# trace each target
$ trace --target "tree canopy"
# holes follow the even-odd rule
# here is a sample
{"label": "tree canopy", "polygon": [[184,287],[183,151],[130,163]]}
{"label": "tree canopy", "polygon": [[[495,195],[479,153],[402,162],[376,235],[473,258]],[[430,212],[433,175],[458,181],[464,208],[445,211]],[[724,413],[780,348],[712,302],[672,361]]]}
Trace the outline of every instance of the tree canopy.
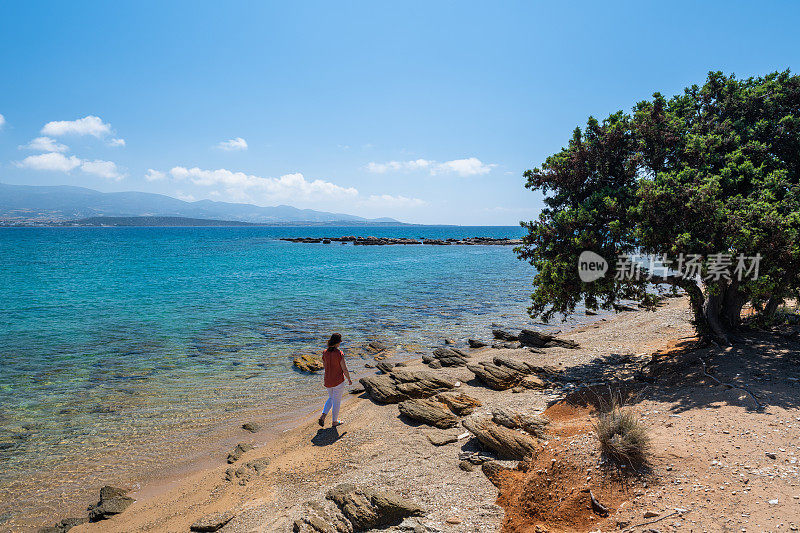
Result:
{"label": "tree canopy", "polygon": [[[571,314],[582,301],[588,309],[614,309],[620,300],[635,299],[646,307],[655,305],[653,286],[681,288],[690,296],[697,332],[727,343],[731,332],[739,326],[742,307],[748,302],[769,314],[788,295],[796,295],[800,287],[800,78],[787,71],[739,80],[734,76],[712,71],[702,86],[693,85],[669,100],[657,92],[648,100],[637,103],[630,113],[619,111],[600,121],[590,116],[584,129],[576,128],[567,146],[537,167],[524,173],[527,188],[544,192],[545,207],[537,220],[521,224],[529,230],[517,254],[536,268],[530,314],[550,319],[555,314]],[[577,258],[587,249],[609,261],[609,273],[592,282],[580,281]],[[625,275],[632,263],[641,276]]]}

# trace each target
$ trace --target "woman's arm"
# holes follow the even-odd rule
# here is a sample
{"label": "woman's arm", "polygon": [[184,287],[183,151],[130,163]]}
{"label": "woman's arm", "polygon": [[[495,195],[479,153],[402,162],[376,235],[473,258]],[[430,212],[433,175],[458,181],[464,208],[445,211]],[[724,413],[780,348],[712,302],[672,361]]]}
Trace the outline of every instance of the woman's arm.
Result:
{"label": "woman's arm", "polygon": [[350,386],[351,384],[352,386],[352,381],[350,377],[349,373],[345,360],[343,352],[342,351],[341,362],[341,367],[346,378]]}

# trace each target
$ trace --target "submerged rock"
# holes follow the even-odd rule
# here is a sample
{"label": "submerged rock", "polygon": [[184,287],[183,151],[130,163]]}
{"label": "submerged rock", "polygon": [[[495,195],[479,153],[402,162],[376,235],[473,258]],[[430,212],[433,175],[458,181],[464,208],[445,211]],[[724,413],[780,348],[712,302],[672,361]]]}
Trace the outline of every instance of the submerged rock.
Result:
{"label": "submerged rock", "polygon": [[315,372],[323,369],[324,365],[320,357],[310,354],[304,354],[293,359],[293,365],[300,370],[306,372]]}
{"label": "submerged rock", "polygon": [[260,431],[262,427],[262,425],[255,422],[249,422],[242,424],[241,428],[252,433],[254,433]]}
{"label": "submerged rock", "polygon": [[390,373],[395,364],[388,362],[382,361],[378,363],[375,366],[380,372],[386,374]]}
{"label": "submerged rock", "polygon": [[111,516],[121,513],[134,502],[134,499],[126,496],[127,490],[106,485],[100,490],[100,500],[96,505],[89,507],[88,519],[93,522],[109,518]]}
{"label": "submerged rock", "polygon": [[76,518],[66,518],[57,523],[53,526],[40,528],[37,533],[65,533],[74,527],[86,523],[90,520],[85,517],[80,517]]}
{"label": "submerged rock", "polygon": [[230,465],[240,459],[243,454],[253,449],[253,445],[246,443],[240,443],[227,455],[227,461]]}

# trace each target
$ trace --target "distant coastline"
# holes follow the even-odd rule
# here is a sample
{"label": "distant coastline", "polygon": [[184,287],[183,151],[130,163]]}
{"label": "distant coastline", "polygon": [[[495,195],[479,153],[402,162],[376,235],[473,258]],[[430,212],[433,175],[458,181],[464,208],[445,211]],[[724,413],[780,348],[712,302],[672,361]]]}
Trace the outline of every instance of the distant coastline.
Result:
{"label": "distant coastline", "polygon": [[355,227],[407,227],[421,226],[396,221],[388,222],[342,220],[338,221],[302,221],[268,222],[261,223],[231,220],[222,220],[199,218],[163,216],[132,216],[130,217],[91,217],[73,220],[55,220],[51,221],[10,219],[0,220],[0,227],[316,227],[336,227],[340,226]]}

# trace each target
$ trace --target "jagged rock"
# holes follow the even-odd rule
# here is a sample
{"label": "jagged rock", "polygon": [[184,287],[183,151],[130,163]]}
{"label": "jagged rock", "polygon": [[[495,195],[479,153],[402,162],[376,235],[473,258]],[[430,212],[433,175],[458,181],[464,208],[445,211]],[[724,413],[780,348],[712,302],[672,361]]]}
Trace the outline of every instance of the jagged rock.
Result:
{"label": "jagged rock", "polygon": [[518,386],[524,389],[540,389],[547,388],[551,386],[551,384],[534,375],[525,376],[520,382]]}
{"label": "jagged rock", "polygon": [[390,374],[366,377],[359,380],[373,400],[382,403],[395,403],[412,398],[424,398],[455,388],[455,382],[448,378],[423,370],[413,370],[395,367]]}
{"label": "jagged rock", "polygon": [[508,341],[515,341],[519,340],[517,336],[503,330],[499,329],[494,329],[492,332],[495,339],[499,340]]}
{"label": "jagged rock", "polygon": [[217,513],[213,513],[205,516],[190,525],[190,531],[197,532],[216,532],[227,524],[235,516],[230,512],[221,512]]}
{"label": "jagged rock", "polygon": [[568,348],[579,348],[578,344],[573,341],[569,340],[560,339],[554,336],[531,330],[522,330],[518,338],[518,339],[523,346],[538,348],[557,346]]}
{"label": "jagged rock", "polygon": [[315,372],[323,369],[324,367],[322,360],[320,357],[310,354],[304,354],[297,357],[293,360],[293,365],[301,371],[310,372]]}
{"label": "jagged rock", "polygon": [[227,469],[226,472],[225,480],[229,482],[236,482],[240,485],[244,486],[252,479],[257,476],[262,474],[270,463],[270,460],[265,458],[248,462],[237,468],[232,467]]}
{"label": "jagged rock", "polygon": [[546,366],[538,365],[522,360],[505,355],[493,356],[493,362],[497,365],[508,367],[526,373],[533,373],[551,378],[556,378],[561,375],[563,371],[552,366]]}
{"label": "jagged rock", "polygon": [[505,390],[512,387],[521,381],[524,376],[521,372],[510,368],[499,366],[493,363],[485,362],[481,362],[476,364],[468,364],[467,368],[475,374],[478,379],[494,390]]}
{"label": "jagged rock", "polygon": [[465,366],[467,363],[467,355],[457,349],[449,347],[439,347],[433,350],[433,357],[437,360],[444,366]]}
{"label": "jagged rock", "polygon": [[399,403],[398,407],[401,414],[411,419],[433,426],[444,429],[456,426],[458,422],[458,418],[442,403],[432,399],[411,399]]}
{"label": "jagged rock", "polygon": [[46,527],[38,529],[38,533],[65,533],[74,527],[81,525],[89,521],[88,517],[78,517],[74,518],[66,518],[57,523],[53,526]]}
{"label": "jagged rock", "polygon": [[475,467],[475,465],[471,462],[467,460],[463,460],[459,462],[459,468],[464,471],[469,472],[470,472],[474,471]]}
{"label": "jagged rock", "polygon": [[487,346],[487,343],[480,340],[474,339],[468,339],[468,345],[472,348],[479,348]]}
{"label": "jagged rock", "polygon": [[[505,390],[520,384],[529,388],[543,388],[551,385],[546,381],[530,374],[542,374],[556,378],[561,372],[553,367],[541,366],[508,356],[501,355],[494,357],[492,362],[483,362],[467,365],[467,368],[473,372],[477,378],[491,388],[497,390]],[[526,381],[526,376],[531,378]]]}
{"label": "jagged rock", "polygon": [[471,415],[462,421],[463,426],[474,435],[483,445],[497,453],[500,458],[512,460],[521,460],[536,450],[536,439],[526,434],[500,425],[494,422],[489,415]]}
{"label": "jagged rock", "polygon": [[427,434],[428,440],[435,446],[441,446],[458,441],[458,431],[451,431],[449,432],[432,432]]}
{"label": "jagged rock", "polygon": [[548,419],[540,416],[517,412],[507,408],[499,407],[492,410],[492,420],[496,423],[511,429],[522,429],[528,433],[540,439],[545,438],[545,428],[549,423]]}
{"label": "jagged rock", "polygon": [[462,392],[448,391],[436,395],[435,399],[445,404],[456,414],[460,416],[465,416],[470,414],[478,407],[482,405],[480,401]]}
{"label": "jagged rock", "polygon": [[252,433],[259,432],[262,427],[262,425],[255,422],[249,422],[242,424],[241,428]]}
{"label": "jagged rock", "polygon": [[293,531],[296,533],[352,533],[353,529],[352,525],[335,505],[329,502],[327,504],[317,501],[312,500],[305,503],[306,512],[304,516],[293,523]]}
{"label": "jagged rock", "polygon": [[378,363],[375,366],[380,372],[386,374],[390,373],[392,369],[395,365],[392,363],[383,361]]}
{"label": "jagged rock", "polygon": [[397,403],[408,398],[405,394],[399,392],[394,381],[389,375],[380,375],[361,378],[359,381],[363,386],[373,400],[380,403]]}
{"label": "jagged rock", "polygon": [[487,461],[482,464],[481,467],[484,474],[497,488],[501,488],[502,479],[502,475],[508,468],[496,461]]}
{"label": "jagged rock", "polygon": [[447,345],[451,345],[455,344],[455,341],[453,339],[449,338],[445,338],[444,341],[445,344]]}
{"label": "jagged rock", "polygon": [[475,465],[480,465],[487,461],[497,460],[497,457],[481,452],[462,452],[459,456],[459,460],[466,460],[470,462]]}
{"label": "jagged rock", "polygon": [[233,449],[234,450],[227,455],[227,461],[230,465],[240,459],[243,454],[253,449],[253,445],[246,443],[240,443]]}
{"label": "jagged rock", "polygon": [[[333,501],[352,526],[352,531],[366,531],[371,529],[382,528],[400,523],[403,519],[409,516],[419,516],[424,514],[423,509],[416,504],[392,492],[380,492],[365,488],[358,488],[351,484],[341,484],[329,490],[326,496],[329,500]],[[326,531],[343,531],[332,527]]]}
{"label": "jagged rock", "polygon": [[386,344],[381,341],[373,340],[364,346],[364,350],[370,353],[377,353],[385,351],[389,348]]}
{"label": "jagged rock", "polygon": [[135,501],[133,499],[124,495],[129,491],[122,489],[106,485],[100,490],[100,501],[96,505],[89,507],[88,519],[93,522],[105,519],[117,514],[121,513],[130,505]]}
{"label": "jagged rock", "polygon": [[518,349],[522,347],[521,343],[517,341],[498,341],[492,344],[492,348],[499,349]]}
{"label": "jagged rock", "polygon": [[355,395],[360,394],[365,392],[365,388],[362,386],[357,385],[353,387],[349,390],[349,394],[353,394]]}
{"label": "jagged rock", "polygon": [[411,370],[403,368],[404,369],[396,369],[389,375],[397,384],[397,390],[411,398],[422,398],[429,397],[440,392],[455,388],[455,381],[449,378],[430,372],[422,370]]}

